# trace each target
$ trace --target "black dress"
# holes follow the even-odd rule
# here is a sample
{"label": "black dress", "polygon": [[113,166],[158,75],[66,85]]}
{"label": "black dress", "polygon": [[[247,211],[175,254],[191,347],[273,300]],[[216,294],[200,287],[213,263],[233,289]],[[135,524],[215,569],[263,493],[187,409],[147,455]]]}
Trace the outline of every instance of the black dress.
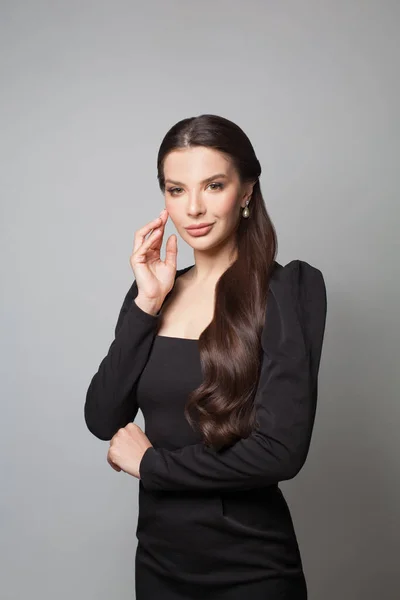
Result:
{"label": "black dress", "polygon": [[[89,386],[85,404],[85,420],[90,431],[100,439],[110,440],[119,428],[134,420],[140,407],[144,415],[145,431],[153,446],[147,449],[140,464],[139,497],[135,583],[137,600],[193,600],[206,597],[212,600],[242,600],[251,593],[251,600],[307,600],[307,588],[297,541],[289,509],[277,483],[293,478],[304,464],[309,448],[316,409],[318,373],[325,327],[327,305],[325,283],[321,272],[304,261],[293,260],[284,267],[276,263],[270,282],[265,323],[261,338],[262,366],[255,399],[258,426],[248,437],[219,452],[210,450],[185,420],[183,410],[189,393],[201,383],[202,377],[198,340],[157,335],[159,316],[146,313],[136,305],[137,286],[135,280],[126,296],[117,323],[114,340]],[[192,266],[177,271],[176,277],[189,270]]]}

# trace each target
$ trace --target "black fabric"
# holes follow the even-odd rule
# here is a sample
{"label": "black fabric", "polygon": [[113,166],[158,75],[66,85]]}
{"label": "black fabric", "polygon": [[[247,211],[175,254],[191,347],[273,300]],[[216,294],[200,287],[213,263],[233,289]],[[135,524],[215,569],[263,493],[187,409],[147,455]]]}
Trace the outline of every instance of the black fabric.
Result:
{"label": "black fabric", "polygon": [[[307,593],[301,558],[289,508],[277,483],[292,478],[300,471],[308,454],[316,409],[319,367],[324,334],[327,305],[325,283],[321,272],[304,261],[293,260],[284,267],[276,263],[270,282],[265,323],[261,338],[262,366],[255,399],[257,426],[249,437],[218,453],[208,449],[186,421],[183,411],[189,393],[201,383],[202,379],[198,340],[156,335],[159,317],[148,314],[136,306],[137,284],[133,283],[125,298],[118,320],[113,341],[90,384],[85,403],[85,420],[90,431],[100,439],[110,440],[119,428],[134,420],[140,407],[145,418],[145,432],[154,446],[146,451],[140,464],[139,511],[137,527],[136,580],[137,600],[152,598],[195,600],[205,594],[216,600],[238,600],[251,592],[252,600],[307,599]],[[177,278],[194,265],[177,271]]]}

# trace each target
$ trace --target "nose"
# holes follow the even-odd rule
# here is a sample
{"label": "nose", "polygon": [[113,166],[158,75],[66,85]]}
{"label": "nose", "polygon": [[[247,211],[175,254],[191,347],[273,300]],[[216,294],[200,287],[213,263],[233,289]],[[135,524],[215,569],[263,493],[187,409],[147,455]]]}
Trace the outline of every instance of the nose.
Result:
{"label": "nose", "polygon": [[205,207],[204,203],[201,197],[201,193],[195,190],[188,193],[187,212],[188,215],[195,216],[200,215],[204,213]]}

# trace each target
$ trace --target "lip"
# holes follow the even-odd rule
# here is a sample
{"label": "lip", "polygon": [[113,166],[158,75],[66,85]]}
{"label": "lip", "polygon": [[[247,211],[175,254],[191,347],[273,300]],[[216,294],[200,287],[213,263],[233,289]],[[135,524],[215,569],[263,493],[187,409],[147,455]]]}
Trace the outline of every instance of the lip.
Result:
{"label": "lip", "polygon": [[210,231],[213,226],[213,223],[209,225],[200,227],[192,228],[194,227],[189,228],[185,228],[189,234],[190,235],[194,237],[204,236],[205,235]]}
{"label": "lip", "polygon": [[201,224],[192,225],[185,228],[185,229],[190,230],[196,229],[194,230],[200,229],[204,227],[208,227],[212,225],[212,223],[199,223]]}

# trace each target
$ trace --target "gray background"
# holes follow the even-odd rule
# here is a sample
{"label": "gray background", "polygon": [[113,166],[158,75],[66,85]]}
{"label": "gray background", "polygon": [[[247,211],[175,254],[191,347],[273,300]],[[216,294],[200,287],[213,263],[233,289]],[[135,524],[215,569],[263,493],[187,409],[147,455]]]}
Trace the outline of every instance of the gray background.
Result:
{"label": "gray background", "polygon": [[[303,259],[323,270],[328,292],[328,319],[320,373],[320,395],[315,429],[307,464],[294,480],[281,484],[291,508],[302,553],[311,600],[399,599],[400,494],[399,489],[399,253],[398,237],[399,113],[399,3],[394,1],[239,1],[57,2],[1,1],[0,59],[1,77],[1,266],[2,288],[1,517],[0,596],[2,600],[127,599],[133,597],[138,480],[113,471],[106,461],[108,443],[95,439],[84,426],[83,407],[87,385],[111,343],[120,305],[133,277],[129,262],[135,230],[157,216],[164,203],[156,182],[156,154],[163,135],[179,119],[208,112],[231,118],[249,134],[263,168],[261,187],[279,238],[278,262]],[[178,269],[192,263],[192,249],[178,238]],[[170,222],[165,235],[176,231]]]}

